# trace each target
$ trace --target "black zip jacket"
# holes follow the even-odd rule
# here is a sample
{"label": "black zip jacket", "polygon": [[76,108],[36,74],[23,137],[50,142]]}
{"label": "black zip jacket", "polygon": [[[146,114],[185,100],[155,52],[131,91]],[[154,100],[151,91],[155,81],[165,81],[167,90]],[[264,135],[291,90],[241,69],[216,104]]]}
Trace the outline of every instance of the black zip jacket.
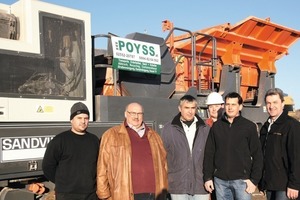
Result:
{"label": "black zip jacket", "polygon": [[212,180],[214,176],[223,180],[249,179],[256,185],[257,185],[262,175],[263,159],[256,124],[241,116],[234,118],[232,125],[227,119],[225,114],[222,118],[214,123],[210,131],[206,144],[204,156],[204,182]]}
{"label": "black zip jacket", "polygon": [[270,130],[268,133],[269,121],[266,122],[261,129],[260,134],[260,138],[262,146],[264,157],[264,168],[262,180],[260,181],[259,188],[261,190],[270,190],[285,191],[288,187],[293,189],[300,190],[300,123],[296,120],[288,115],[288,114],[285,110],[272,125]]}

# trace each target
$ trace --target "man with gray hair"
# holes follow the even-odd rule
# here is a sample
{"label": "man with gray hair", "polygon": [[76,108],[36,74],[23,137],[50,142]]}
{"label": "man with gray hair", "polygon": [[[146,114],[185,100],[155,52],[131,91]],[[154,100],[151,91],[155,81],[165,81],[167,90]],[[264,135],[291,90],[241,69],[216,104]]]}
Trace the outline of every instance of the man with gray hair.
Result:
{"label": "man with gray hair", "polygon": [[185,95],[180,99],[178,108],[179,112],[172,120],[165,125],[161,135],[163,142],[167,152],[169,190],[172,200],[208,200],[209,196],[208,192],[204,188],[202,168],[203,164],[205,143],[209,132],[209,127],[197,114],[197,102],[196,98],[190,95]]}
{"label": "man with gray hair", "polygon": [[263,176],[258,187],[262,191],[266,191],[267,199],[270,200],[280,200],[297,199],[299,195],[300,185],[300,132],[300,123],[295,119],[289,116],[287,111],[284,110],[284,95],[281,89],[277,88],[267,90],[265,97],[265,103],[269,117],[261,129],[260,136],[264,158],[264,165]]}

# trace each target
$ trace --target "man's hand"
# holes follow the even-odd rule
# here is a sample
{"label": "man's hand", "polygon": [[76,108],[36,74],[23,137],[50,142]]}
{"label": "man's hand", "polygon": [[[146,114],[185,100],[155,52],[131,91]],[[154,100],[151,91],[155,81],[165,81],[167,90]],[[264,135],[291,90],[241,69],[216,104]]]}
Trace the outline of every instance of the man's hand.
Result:
{"label": "man's hand", "polygon": [[214,189],[213,181],[211,180],[207,181],[206,181],[204,185],[206,190],[210,193],[212,193],[212,192]]}
{"label": "man's hand", "polygon": [[297,199],[299,195],[299,191],[294,189],[288,188],[287,189],[287,197],[290,199]]}
{"label": "man's hand", "polygon": [[250,194],[253,194],[251,193],[255,192],[256,187],[252,182],[251,180],[247,179],[243,181],[246,182],[246,186],[247,184],[246,188],[246,192]]}

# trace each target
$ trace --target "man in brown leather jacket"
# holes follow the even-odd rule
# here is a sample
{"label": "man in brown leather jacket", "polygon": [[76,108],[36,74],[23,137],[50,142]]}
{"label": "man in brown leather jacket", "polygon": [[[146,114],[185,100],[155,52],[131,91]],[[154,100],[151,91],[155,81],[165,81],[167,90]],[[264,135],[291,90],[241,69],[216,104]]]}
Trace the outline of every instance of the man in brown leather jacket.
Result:
{"label": "man in brown leather jacket", "polygon": [[97,169],[97,194],[100,199],[121,200],[161,200],[166,199],[167,189],[167,170],[166,153],[160,136],[143,122],[143,117],[144,113],[143,108],[139,103],[130,103],[125,110],[125,119],[123,123],[117,126],[111,128],[104,133],[101,140]]}

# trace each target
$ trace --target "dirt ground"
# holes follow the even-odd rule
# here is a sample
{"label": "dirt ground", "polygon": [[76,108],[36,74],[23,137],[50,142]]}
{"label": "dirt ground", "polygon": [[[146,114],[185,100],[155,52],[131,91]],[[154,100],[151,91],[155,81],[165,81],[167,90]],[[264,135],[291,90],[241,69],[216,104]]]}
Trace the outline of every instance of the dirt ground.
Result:
{"label": "dirt ground", "polygon": [[261,195],[257,195],[256,193],[256,195],[254,194],[252,198],[252,200],[266,200],[266,197]]}
{"label": "dirt ground", "polygon": [[[266,200],[266,198],[257,191],[258,192],[253,193],[253,195],[252,200]],[[43,200],[55,200],[55,197],[54,192],[50,192],[48,195],[43,198]]]}
{"label": "dirt ground", "polygon": [[41,199],[43,200],[55,200],[55,195],[54,191],[52,191],[50,192]]}
{"label": "dirt ground", "polygon": [[266,200],[266,197],[265,196],[260,194],[258,191],[258,189],[256,192],[252,194],[253,198],[252,196],[252,200]]}

